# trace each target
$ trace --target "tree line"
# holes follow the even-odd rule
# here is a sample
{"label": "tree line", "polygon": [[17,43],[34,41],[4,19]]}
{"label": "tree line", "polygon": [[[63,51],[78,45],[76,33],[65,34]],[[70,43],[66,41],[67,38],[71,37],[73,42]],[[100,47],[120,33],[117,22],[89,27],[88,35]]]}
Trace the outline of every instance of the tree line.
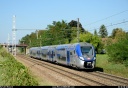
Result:
{"label": "tree line", "polygon": [[[121,59],[123,63],[123,61],[128,60],[128,54],[126,55],[123,55],[125,54],[128,53],[121,50],[123,45],[126,50],[126,47],[128,52],[128,36],[127,38],[128,32],[126,32],[121,28],[117,28],[113,29],[111,35],[108,36],[108,32],[106,27],[104,26],[106,25],[101,25],[98,31],[98,33],[96,29],[95,29],[94,33],[91,33],[82,27],[82,25],[79,21],[79,32],[77,26],[77,21],[73,20],[72,19],[69,23],[63,20],[61,21],[53,21],[53,23],[48,25],[47,26],[46,30],[38,30],[38,34],[37,31],[33,32],[29,35],[27,34],[26,36],[22,37],[21,41],[19,41],[19,43],[23,43],[28,45],[30,47],[34,47],[50,45],[66,44],[71,43],[75,43],[79,41],[80,42],[87,42],[93,44],[95,48],[97,53],[104,53],[106,52],[110,57],[117,58],[122,58],[124,57],[124,59]],[[121,51],[122,55],[117,56],[119,53]],[[113,44],[117,44],[116,46]],[[115,60],[114,58],[113,62]],[[119,57],[120,56],[122,56],[122,57]],[[121,48],[119,49],[117,48]]]}

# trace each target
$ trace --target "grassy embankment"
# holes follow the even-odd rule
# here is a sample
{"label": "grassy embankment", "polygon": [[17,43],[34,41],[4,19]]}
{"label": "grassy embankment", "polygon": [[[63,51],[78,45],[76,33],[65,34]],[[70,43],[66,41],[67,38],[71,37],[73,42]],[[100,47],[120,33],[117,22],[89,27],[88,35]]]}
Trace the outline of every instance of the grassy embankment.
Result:
{"label": "grassy embankment", "polygon": [[127,78],[128,78],[128,67],[126,67],[122,64],[116,64],[108,61],[108,57],[109,59],[108,55],[104,54],[97,54],[97,60],[96,67],[101,68],[102,68],[104,72],[109,73],[114,75],[121,76]]}
{"label": "grassy embankment", "polygon": [[19,62],[16,61],[12,55],[6,52],[6,50],[0,47],[0,85],[3,86],[37,86],[38,84],[37,80],[31,75],[30,74],[29,70]]}

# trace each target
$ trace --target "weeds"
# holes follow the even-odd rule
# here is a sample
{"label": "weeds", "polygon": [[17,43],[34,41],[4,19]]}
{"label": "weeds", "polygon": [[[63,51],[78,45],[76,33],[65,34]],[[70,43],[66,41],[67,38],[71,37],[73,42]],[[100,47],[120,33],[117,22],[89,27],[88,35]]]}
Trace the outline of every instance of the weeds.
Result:
{"label": "weeds", "polygon": [[0,69],[2,76],[1,75],[3,82],[2,86],[3,85],[10,86],[31,86],[38,85],[38,82],[29,74],[29,70],[19,62],[17,62],[11,54],[7,53],[4,49],[0,49],[0,58],[1,56],[0,61],[0,65],[1,63]]}

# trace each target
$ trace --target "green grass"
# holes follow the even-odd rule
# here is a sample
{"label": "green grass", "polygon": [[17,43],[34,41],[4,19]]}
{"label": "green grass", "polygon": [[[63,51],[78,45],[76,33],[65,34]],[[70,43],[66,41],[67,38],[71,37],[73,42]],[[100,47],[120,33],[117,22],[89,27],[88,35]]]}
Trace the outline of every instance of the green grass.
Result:
{"label": "green grass", "polygon": [[30,74],[29,70],[19,62],[16,61],[12,55],[8,53],[2,48],[0,48],[0,86],[34,86],[39,85],[36,79],[33,79],[35,78],[31,75]]}
{"label": "green grass", "polygon": [[97,58],[96,67],[99,68],[103,69],[104,72],[119,76],[121,76],[127,78],[128,78],[128,67],[124,67],[126,66],[123,64],[119,64],[113,63],[108,61],[108,57],[109,58],[107,54],[97,54]]}

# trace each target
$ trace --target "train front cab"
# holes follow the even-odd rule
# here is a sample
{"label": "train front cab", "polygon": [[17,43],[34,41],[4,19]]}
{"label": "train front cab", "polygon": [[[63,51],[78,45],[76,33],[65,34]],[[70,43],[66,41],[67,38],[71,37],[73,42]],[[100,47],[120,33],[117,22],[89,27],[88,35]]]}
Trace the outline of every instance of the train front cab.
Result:
{"label": "train front cab", "polygon": [[76,62],[76,66],[77,64],[78,68],[85,69],[94,69],[95,68],[96,60],[95,50],[93,46],[89,44],[84,45],[86,44],[77,44],[76,47],[76,52],[78,56],[78,58]]}

